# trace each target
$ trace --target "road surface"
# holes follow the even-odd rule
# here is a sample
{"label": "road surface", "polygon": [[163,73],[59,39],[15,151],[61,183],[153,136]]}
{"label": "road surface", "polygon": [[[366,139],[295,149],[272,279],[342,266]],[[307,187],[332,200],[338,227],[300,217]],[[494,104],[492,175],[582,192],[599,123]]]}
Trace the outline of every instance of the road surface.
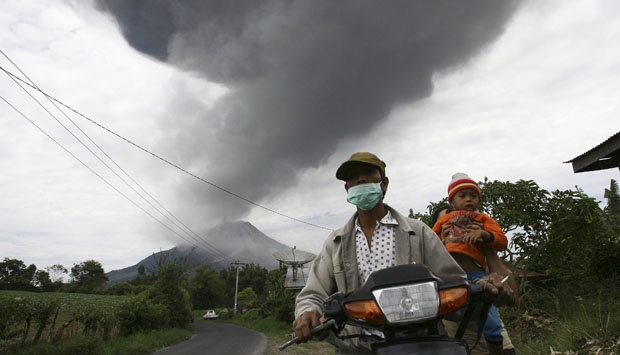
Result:
{"label": "road surface", "polygon": [[230,355],[267,355],[268,343],[267,337],[264,334],[232,324],[206,321],[192,323],[196,330],[196,334],[189,339],[183,342],[156,352],[152,355],[197,355],[202,354],[217,355],[221,354]]}

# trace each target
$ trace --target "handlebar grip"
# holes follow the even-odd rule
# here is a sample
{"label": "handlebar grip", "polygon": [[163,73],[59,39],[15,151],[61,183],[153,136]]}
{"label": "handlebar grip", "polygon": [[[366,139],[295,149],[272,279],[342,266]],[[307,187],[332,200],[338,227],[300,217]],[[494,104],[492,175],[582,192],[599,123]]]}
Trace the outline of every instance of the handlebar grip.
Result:
{"label": "handlebar grip", "polygon": [[[329,328],[335,324],[335,321],[332,319],[329,320],[311,329],[311,334],[316,334]],[[302,338],[296,337],[293,338],[280,346],[277,348],[281,351],[294,344],[298,344],[302,342]]]}

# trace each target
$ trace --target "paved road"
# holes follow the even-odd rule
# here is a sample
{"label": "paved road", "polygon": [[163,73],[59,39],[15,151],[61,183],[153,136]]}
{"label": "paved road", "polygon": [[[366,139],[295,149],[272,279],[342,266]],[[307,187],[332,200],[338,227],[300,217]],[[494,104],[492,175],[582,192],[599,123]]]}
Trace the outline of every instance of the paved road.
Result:
{"label": "paved road", "polygon": [[196,334],[186,341],[156,352],[152,355],[197,355],[202,354],[217,355],[221,354],[230,355],[267,355],[268,341],[264,334],[235,325],[226,323],[219,323],[206,321],[193,323],[196,330]]}

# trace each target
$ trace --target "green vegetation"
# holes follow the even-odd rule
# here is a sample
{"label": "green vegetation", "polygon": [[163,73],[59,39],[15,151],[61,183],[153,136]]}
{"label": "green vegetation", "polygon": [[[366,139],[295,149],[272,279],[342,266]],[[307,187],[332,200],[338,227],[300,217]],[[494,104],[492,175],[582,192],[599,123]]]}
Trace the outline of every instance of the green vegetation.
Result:
{"label": "green vegetation", "polygon": [[[265,333],[268,337],[270,354],[311,354],[332,352],[331,344],[313,341],[292,347],[281,353],[276,348],[290,339],[293,310],[292,293],[283,287],[285,268],[268,271],[259,265],[249,264],[240,268],[237,288],[237,270],[235,265],[219,271],[207,266],[189,265],[187,259],[174,260],[164,255],[157,262],[156,270],[140,269],[135,280],[105,287],[106,275],[98,262],[89,260],[73,266],[67,283],[62,282],[68,269],[59,264],[41,270],[20,260],[5,258],[0,264],[0,352],[11,354],[149,354],[159,348],[184,340],[192,334],[187,325],[193,320],[199,320],[205,309],[216,309],[220,316],[219,322],[228,321]],[[620,301],[616,301],[620,290],[620,199],[617,183],[613,180],[605,191],[606,207],[600,208],[599,203],[579,190],[546,191],[532,181],[503,182],[486,180],[480,184],[483,193],[482,210],[499,221],[511,240],[508,251],[502,256],[515,273],[521,297],[518,307],[500,309],[502,317],[519,354],[620,354]],[[428,205],[426,214],[410,212],[410,216],[429,222],[431,213],[446,199]],[[240,310],[232,317],[236,288]]]}
{"label": "green vegetation", "polygon": [[578,282],[567,282],[550,289],[546,287],[536,287],[529,293],[528,301],[516,308],[502,308],[500,312],[515,346],[523,354],[549,354],[551,348],[558,354],[618,354],[620,350],[620,303],[617,299],[620,289],[620,285],[602,284],[591,279],[585,279]]}
{"label": "green vegetation", "polygon": [[41,344],[32,346],[21,350],[11,351],[7,352],[14,355],[147,355],[166,347],[181,342],[190,338],[194,334],[191,330],[180,328],[171,328],[168,329],[138,334],[107,342],[104,342],[101,338],[95,337],[77,336],[59,344]]}
{"label": "green vegetation", "polygon": [[140,333],[127,337],[121,338],[115,341],[105,344],[103,354],[108,355],[144,355],[151,354],[155,351],[178,343],[187,340],[194,334],[192,330],[187,328],[171,328],[167,329],[145,333]]}
{"label": "green vegetation", "polygon": [[[147,311],[126,311],[136,301],[133,296],[115,296],[69,293],[38,293],[23,291],[0,291],[0,313],[7,316],[0,317],[0,352],[16,354],[149,354],[162,347],[177,343],[190,337],[192,332],[184,327],[170,329],[167,323],[160,323],[148,308],[156,305],[144,300],[138,302],[141,308],[147,308]],[[153,324],[149,325],[145,320],[123,319],[127,314],[132,314],[141,319],[149,319]],[[165,309],[161,307],[156,310],[165,315]],[[137,329],[135,324],[144,324],[148,325]],[[130,328],[135,331],[126,331],[125,328]],[[159,330],[150,329],[167,328]]]}

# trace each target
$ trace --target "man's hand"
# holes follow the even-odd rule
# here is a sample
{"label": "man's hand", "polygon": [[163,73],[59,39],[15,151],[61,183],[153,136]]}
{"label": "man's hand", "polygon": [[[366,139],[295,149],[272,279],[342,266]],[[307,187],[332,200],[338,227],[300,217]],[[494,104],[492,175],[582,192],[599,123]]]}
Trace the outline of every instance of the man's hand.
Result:
{"label": "man's hand", "polygon": [[441,230],[440,235],[442,241],[446,240],[449,236],[451,225],[450,223],[445,223],[441,226]]}
{"label": "man's hand", "polygon": [[301,342],[306,342],[314,336],[311,332],[311,329],[316,327],[322,323],[322,315],[319,311],[315,310],[310,310],[302,313],[298,318],[294,320],[293,325],[293,337],[301,338]]}
{"label": "man's hand", "polygon": [[513,306],[516,301],[516,296],[513,290],[506,282],[502,283],[502,276],[496,273],[492,273],[479,280],[479,284],[483,286],[488,295],[493,299],[493,304],[497,306]]}

